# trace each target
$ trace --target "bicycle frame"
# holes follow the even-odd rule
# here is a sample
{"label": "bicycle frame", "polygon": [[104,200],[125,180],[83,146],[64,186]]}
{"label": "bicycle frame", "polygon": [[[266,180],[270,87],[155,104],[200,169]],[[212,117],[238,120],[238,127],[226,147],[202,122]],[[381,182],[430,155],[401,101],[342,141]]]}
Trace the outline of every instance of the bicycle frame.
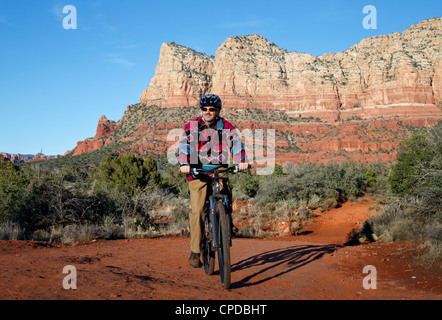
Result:
{"label": "bicycle frame", "polygon": [[[212,193],[209,197],[209,206],[207,211],[205,217],[210,223],[212,233],[212,237],[211,242],[214,248],[218,248],[220,245],[220,236],[219,238],[220,229],[216,224],[217,220],[215,216],[215,203],[218,201],[222,201],[226,209],[226,213],[229,212],[230,208],[228,200],[228,196],[221,194],[220,187],[220,179],[228,180],[228,178],[220,178],[219,173],[230,172],[236,173],[239,172],[238,165],[224,169],[216,169],[213,171],[208,171],[203,169],[197,168],[193,168],[192,172],[195,176],[199,174],[213,174],[213,185],[214,185]],[[231,220],[232,218],[230,214],[227,214],[228,228],[228,235],[230,247],[232,245]]]}

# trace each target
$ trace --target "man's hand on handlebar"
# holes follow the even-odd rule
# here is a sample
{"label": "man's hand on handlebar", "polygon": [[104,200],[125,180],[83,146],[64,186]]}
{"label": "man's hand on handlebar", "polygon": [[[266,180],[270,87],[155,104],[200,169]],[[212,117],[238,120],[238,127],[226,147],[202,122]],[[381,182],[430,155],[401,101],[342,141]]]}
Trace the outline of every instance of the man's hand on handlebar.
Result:
{"label": "man's hand on handlebar", "polygon": [[248,169],[249,165],[248,163],[239,163],[238,166],[239,171],[243,171]]}
{"label": "man's hand on handlebar", "polygon": [[184,166],[180,166],[180,172],[184,174],[190,174],[191,169],[190,166],[191,165],[182,165]]}

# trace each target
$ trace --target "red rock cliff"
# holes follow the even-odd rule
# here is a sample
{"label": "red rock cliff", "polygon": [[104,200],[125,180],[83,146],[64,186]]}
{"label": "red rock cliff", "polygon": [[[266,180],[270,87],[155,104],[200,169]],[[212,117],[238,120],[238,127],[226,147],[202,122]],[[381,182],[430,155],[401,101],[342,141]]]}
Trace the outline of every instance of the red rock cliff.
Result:
{"label": "red rock cliff", "polygon": [[197,105],[200,96],[206,93],[215,93],[221,96],[224,104],[223,115],[242,129],[276,129],[276,159],[279,164],[289,160],[294,162],[337,161],[350,158],[363,161],[394,161],[398,143],[409,135],[409,126],[430,126],[442,119],[442,57],[441,52],[442,18],[434,18],[419,22],[404,31],[365,39],[343,52],[329,53],[316,57],[306,53],[288,52],[259,35],[229,37],[218,49],[214,58],[173,43],[163,43],[156,72],[147,89],[142,92],[139,104],[128,107],[124,116],[116,123],[103,117],[99,121],[95,137],[78,143],[73,154],[77,155],[95,150],[112,142],[123,142],[124,148],[117,152],[144,155],[151,153],[163,156],[174,141],[168,141],[167,136],[172,129],[181,129],[190,116],[198,113],[197,108],[179,108]]}
{"label": "red rock cliff", "polygon": [[110,135],[115,128],[117,127],[117,123],[111,120],[108,120],[103,114],[99,120],[97,127],[96,134],[93,138],[78,142],[76,147],[73,151],[74,156],[93,151],[111,142],[111,141],[105,138]]}
{"label": "red rock cliff", "polygon": [[377,36],[365,39],[345,51],[334,54],[330,53],[315,57],[309,54],[285,51],[259,35],[229,37],[218,49],[214,58],[173,43],[166,43],[161,47],[160,56],[155,75],[149,86],[141,95],[141,101],[164,107],[195,106],[201,95],[210,92],[220,95],[226,108],[254,108],[286,110],[289,115],[296,116],[300,115],[318,117],[324,120],[347,119],[356,115],[365,118],[374,118],[383,115],[431,117],[442,112],[437,106],[442,103],[442,59],[441,54],[442,18],[433,18],[418,23],[405,30],[402,34],[395,32],[389,35]]}

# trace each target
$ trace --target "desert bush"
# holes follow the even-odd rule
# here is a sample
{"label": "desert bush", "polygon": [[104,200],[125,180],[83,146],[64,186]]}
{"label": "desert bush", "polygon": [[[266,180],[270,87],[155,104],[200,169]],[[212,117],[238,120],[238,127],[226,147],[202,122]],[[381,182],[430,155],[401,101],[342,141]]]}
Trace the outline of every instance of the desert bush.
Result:
{"label": "desert bush", "polygon": [[83,242],[86,242],[98,239],[109,239],[118,237],[117,234],[121,231],[114,228],[106,227],[93,224],[86,223],[84,224],[75,224],[64,226],[53,226],[47,231],[41,231],[33,236],[39,240],[42,240],[56,243],[60,243],[66,245],[72,245]]}
{"label": "desert bush", "polygon": [[173,213],[173,218],[172,222],[175,224],[180,225],[187,225],[187,224],[189,221],[189,208],[183,204],[181,204],[174,208]]}
{"label": "desert bush", "polygon": [[253,175],[249,173],[245,174],[241,174],[235,175],[231,177],[232,184],[234,187],[234,191],[238,190],[239,191],[237,195],[238,196],[245,195],[243,196],[250,197],[255,197],[260,187],[260,177],[256,175]]}
{"label": "desert bush", "polygon": [[353,162],[344,162],[340,164],[333,163],[317,165],[315,164],[306,164],[291,167],[288,173],[264,178],[261,182],[259,190],[256,196],[259,204],[264,205],[270,202],[274,202],[287,201],[293,199],[299,203],[306,202],[314,205],[318,205],[322,199],[334,199],[338,202],[344,201],[350,196],[361,196],[366,189],[367,185],[367,178],[361,166]]}
{"label": "desert bush", "polygon": [[297,165],[290,161],[285,161],[282,166],[283,170],[284,175],[285,174],[289,174],[291,172],[295,170],[296,166]]}
{"label": "desert bush", "polygon": [[264,212],[268,214],[269,214],[273,213],[276,209],[276,207],[275,203],[271,202],[267,203],[266,203],[264,207]]}
{"label": "desert bush", "polygon": [[[403,142],[397,156],[397,162],[393,165],[388,181],[393,192],[397,195],[396,199],[391,200],[384,205],[379,214],[371,217],[367,222],[369,229],[386,241],[417,241],[422,243],[423,253],[423,259],[431,263],[435,262],[440,263],[442,246],[442,122],[439,122],[435,127],[430,129],[427,133],[414,135],[409,139]],[[360,230],[361,235],[367,232]]]}
{"label": "desert bush", "polygon": [[[189,220],[189,214],[190,210],[189,206],[185,205],[182,203],[174,207],[172,214],[172,221],[167,225],[166,232],[168,234],[175,235],[180,234],[184,235],[188,233],[190,229]],[[184,234],[183,232],[184,229]]]}
{"label": "desert bush", "polygon": [[16,213],[19,211],[22,204],[22,194],[24,189],[26,188],[27,182],[25,178],[21,173],[18,166],[0,156],[0,222],[12,221],[16,220]]}
{"label": "desert bush", "polygon": [[388,174],[389,168],[386,163],[376,162],[365,165],[366,169],[365,173],[367,180],[367,191],[375,195],[387,195],[391,192],[388,183]]}
{"label": "desert bush", "polygon": [[1,223],[0,224],[0,240],[18,240],[23,238],[24,232],[23,228],[18,224],[14,222],[10,221],[5,221]]}
{"label": "desert bush", "polygon": [[383,206],[380,213],[371,217],[366,223],[367,224],[365,230],[360,230],[360,234],[367,237],[372,233],[384,241],[414,241],[422,243],[422,248],[426,249],[423,258],[428,261],[435,261],[440,260],[441,256],[442,240],[442,215],[439,207],[437,214],[430,216],[426,216],[426,219],[422,219],[422,199],[418,199],[410,196],[407,196],[391,202]]}
{"label": "desert bush", "polygon": [[397,194],[401,195],[408,194],[419,194],[423,195],[427,194],[432,197],[440,195],[442,184],[441,180],[442,176],[442,120],[433,128],[423,134],[415,134],[409,139],[402,142],[398,153],[396,163],[392,166],[390,175],[388,177],[388,181],[392,190]]}
{"label": "desert bush", "polygon": [[186,179],[186,175],[180,172],[179,166],[171,166],[168,164],[165,171],[163,175],[163,188],[167,189],[174,193],[184,197],[188,197],[189,193],[188,183]]}
{"label": "desert bush", "polygon": [[430,150],[430,142],[422,135],[414,135],[408,140],[401,143],[399,151],[397,155],[397,163],[393,165],[388,180],[393,191],[399,194],[409,193],[419,180],[422,170],[428,167],[432,157]]}
{"label": "desert bush", "polygon": [[323,200],[319,203],[319,207],[320,207],[322,211],[326,211],[330,209],[335,208],[338,206],[338,203],[336,199],[332,198],[328,198]]}
{"label": "desert bush", "polygon": [[140,157],[129,154],[127,155],[122,155],[116,158],[110,156],[106,157],[97,169],[94,175],[95,183],[94,188],[98,193],[101,188],[106,186],[124,192],[129,195],[133,196],[143,191],[149,191],[161,186],[162,180],[155,161],[152,155],[149,155],[146,160]]}
{"label": "desert bush", "polygon": [[292,198],[291,199],[287,199],[281,200],[276,203],[277,207],[279,207],[286,208],[290,210],[294,210],[298,208],[300,204],[299,205],[299,200]]}
{"label": "desert bush", "polygon": [[310,218],[315,216],[313,212],[307,208],[302,208],[298,210],[297,215],[298,219],[301,220],[308,220]]}

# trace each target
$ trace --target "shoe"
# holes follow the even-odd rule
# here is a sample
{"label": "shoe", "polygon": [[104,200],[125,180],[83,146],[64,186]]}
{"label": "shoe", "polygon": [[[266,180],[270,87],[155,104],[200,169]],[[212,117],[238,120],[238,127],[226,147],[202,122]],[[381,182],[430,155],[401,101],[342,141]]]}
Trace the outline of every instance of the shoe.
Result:
{"label": "shoe", "polygon": [[200,253],[197,253],[191,252],[190,259],[189,257],[189,262],[190,266],[191,266],[195,268],[201,268],[202,266],[202,262],[200,260]]}

